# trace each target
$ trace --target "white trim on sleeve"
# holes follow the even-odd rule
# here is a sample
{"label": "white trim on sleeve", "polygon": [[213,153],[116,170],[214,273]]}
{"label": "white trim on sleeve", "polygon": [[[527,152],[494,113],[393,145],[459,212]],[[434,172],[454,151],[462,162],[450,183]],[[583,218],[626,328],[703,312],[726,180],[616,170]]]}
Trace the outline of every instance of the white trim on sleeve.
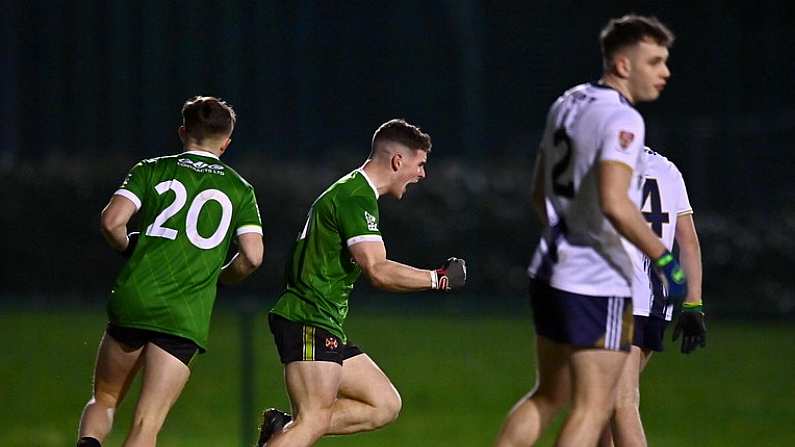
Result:
{"label": "white trim on sleeve", "polygon": [[236,235],[239,236],[243,234],[252,233],[256,233],[261,235],[263,234],[261,226],[251,224],[253,225],[246,225],[239,227],[236,231]]}
{"label": "white trim on sleeve", "polygon": [[358,243],[365,242],[382,242],[383,240],[380,235],[362,235],[358,236],[355,236],[348,239],[346,243],[348,247]]}
{"label": "white trim on sleeve", "polygon": [[688,210],[679,211],[677,214],[677,216],[683,216],[687,215],[694,214],[693,210],[691,209],[686,209]]}
{"label": "white trim on sleeve", "polygon": [[119,189],[113,193],[115,195],[119,195],[126,198],[132,202],[136,206],[136,211],[140,209],[142,205],[141,200],[132,192],[128,190],[124,189]]}

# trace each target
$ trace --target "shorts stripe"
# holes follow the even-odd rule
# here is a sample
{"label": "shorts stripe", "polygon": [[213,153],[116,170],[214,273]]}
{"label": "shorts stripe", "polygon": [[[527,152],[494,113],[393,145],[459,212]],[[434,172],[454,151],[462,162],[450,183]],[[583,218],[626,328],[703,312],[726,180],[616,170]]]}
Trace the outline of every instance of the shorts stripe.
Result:
{"label": "shorts stripe", "polygon": [[614,349],[619,349],[620,342],[622,329],[623,318],[623,307],[624,301],[616,297],[614,299],[616,302],[616,310],[615,314],[616,322],[616,330],[614,336]]}
{"label": "shorts stripe", "polygon": [[621,308],[623,303],[618,298],[614,297],[610,299],[614,302],[614,312],[613,316],[614,320],[614,327],[612,344],[611,349],[617,350],[618,348],[621,332],[621,316],[622,318]]}
{"label": "shorts stripe", "polygon": [[604,346],[607,349],[611,349],[612,343],[613,326],[614,322],[613,313],[613,309],[614,305],[613,298],[608,298],[608,302],[606,320],[606,328]]}
{"label": "shorts stripe", "polygon": [[620,344],[622,327],[621,329],[624,299],[616,297],[610,297],[608,303],[605,340],[605,349],[617,350]]}
{"label": "shorts stripe", "polygon": [[315,352],[314,351],[314,343],[315,327],[311,326],[303,325],[304,345],[304,350],[303,361],[313,361]]}
{"label": "shorts stripe", "polygon": [[[623,298],[616,297],[617,303],[617,311],[616,315],[617,323],[618,328],[616,336],[616,349],[620,349],[622,342],[624,327],[624,316],[627,300],[621,299]],[[629,335],[631,341],[631,330]]]}
{"label": "shorts stripe", "polygon": [[615,312],[616,303],[613,297],[607,298],[607,331],[605,331],[605,349],[613,349],[613,334],[615,330],[616,319],[614,314]]}
{"label": "shorts stripe", "polygon": [[616,297],[616,326],[618,329],[616,332],[616,349],[621,348],[621,344],[622,332],[624,332],[624,307],[627,303],[626,300]]}

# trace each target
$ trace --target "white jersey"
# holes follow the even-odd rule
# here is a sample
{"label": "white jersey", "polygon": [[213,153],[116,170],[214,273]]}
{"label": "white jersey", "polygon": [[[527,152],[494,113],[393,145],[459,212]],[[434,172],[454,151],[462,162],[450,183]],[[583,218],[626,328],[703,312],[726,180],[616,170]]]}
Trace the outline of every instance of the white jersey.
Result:
{"label": "white jersey", "polygon": [[639,206],[645,128],[643,118],[618,91],[606,86],[595,84],[582,84],[567,91],[553,104],[548,113],[546,127],[539,149],[544,159],[543,172],[545,181],[544,188],[550,222],[528,268],[530,276],[547,282],[556,289],[584,295],[606,297],[618,296],[630,298],[633,266],[629,251],[635,248],[622,238],[600,210],[597,169],[600,161],[617,161],[629,166],[635,173],[628,192],[630,199]]}
{"label": "white jersey", "polygon": [[[643,152],[644,165],[641,210],[647,221],[668,250],[672,250],[675,238],[677,217],[693,213],[689,200],[682,174],[676,166],[665,157],[647,148]],[[644,316],[653,315],[671,320],[672,306],[666,306],[664,290],[660,280],[653,268],[650,259],[637,249],[633,250],[634,275],[633,284],[633,314]]]}

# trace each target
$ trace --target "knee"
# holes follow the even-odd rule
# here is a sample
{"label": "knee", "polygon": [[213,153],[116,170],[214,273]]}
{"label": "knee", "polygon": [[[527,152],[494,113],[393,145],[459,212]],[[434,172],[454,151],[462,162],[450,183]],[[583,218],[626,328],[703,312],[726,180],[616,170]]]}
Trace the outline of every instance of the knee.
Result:
{"label": "knee", "polygon": [[560,390],[551,390],[540,387],[529,397],[550,411],[557,412],[559,411],[568,404],[570,397],[567,392]]}
{"label": "knee", "polygon": [[635,390],[623,392],[619,392],[616,397],[615,406],[616,411],[639,411],[639,405],[640,395],[639,390],[635,389]]}
{"label": "knee", "polygon": [[386,395],[381,399],[375,408],[375,412],[373,420],[374,428],[382,427],[396,420],[397,419],[402,408],[402,400],[400,394],[394,389],[393,392]]}

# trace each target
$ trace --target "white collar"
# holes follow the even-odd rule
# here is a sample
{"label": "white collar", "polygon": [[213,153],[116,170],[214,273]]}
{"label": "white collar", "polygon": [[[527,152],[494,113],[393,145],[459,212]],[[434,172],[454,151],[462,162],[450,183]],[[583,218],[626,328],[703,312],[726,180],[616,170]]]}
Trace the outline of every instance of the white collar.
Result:
{"label": "white collar", "polygon": [[377,199],[380,197],[380,196],[376,187],[364,170],[363,167],[355,170],[355,171],[360,172],[369,185],[372,189]]}
{"label": "white collar", "polygon": [[189,150],[183,153],[202,156],[209,157],[216,159],[220,158],[216,155],[210,152],[202,150]]}

